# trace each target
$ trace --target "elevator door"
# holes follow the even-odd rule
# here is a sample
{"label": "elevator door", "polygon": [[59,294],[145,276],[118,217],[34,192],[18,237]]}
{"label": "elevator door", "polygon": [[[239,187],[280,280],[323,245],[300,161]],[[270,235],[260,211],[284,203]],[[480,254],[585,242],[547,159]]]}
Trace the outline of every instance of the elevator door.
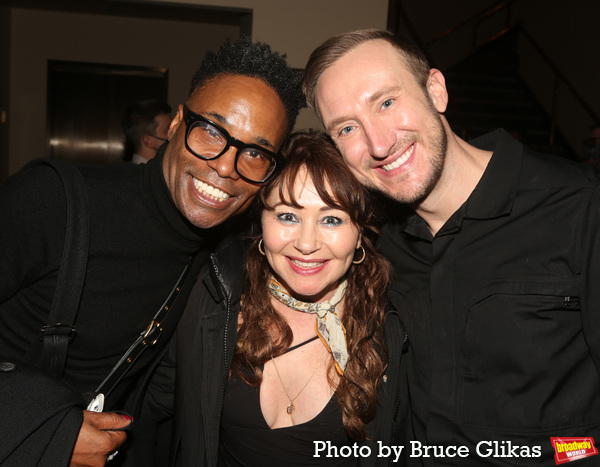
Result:
{"label": "elevator door", "polygon": [[59,61],[48,61],[48,145],[50,157],[64,159],[88,165],[99,165],[122,159],[124,148],[124,135],[122,125],[123,115],[127,106],[138,100],[147,99],[159,99],[167,102],[168,69],[164,68],[152,68]]}

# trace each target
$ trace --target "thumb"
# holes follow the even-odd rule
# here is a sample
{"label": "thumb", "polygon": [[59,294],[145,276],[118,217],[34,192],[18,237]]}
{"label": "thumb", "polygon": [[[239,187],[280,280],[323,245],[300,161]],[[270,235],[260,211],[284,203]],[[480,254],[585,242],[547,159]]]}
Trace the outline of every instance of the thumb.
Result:
{"label": "thumb", "polygon": [[133,416],[126,413],[112,412],[99,413],[89,412],[85,415],[93,425],[100,430],[111,431],[122,430],[128,428],[133,422]]}

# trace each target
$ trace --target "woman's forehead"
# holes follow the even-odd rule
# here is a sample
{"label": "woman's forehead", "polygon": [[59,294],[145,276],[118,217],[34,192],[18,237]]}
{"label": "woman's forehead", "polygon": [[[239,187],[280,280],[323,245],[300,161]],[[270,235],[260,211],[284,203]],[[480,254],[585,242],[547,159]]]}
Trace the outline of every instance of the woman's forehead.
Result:
{"label": "woman's forehead", "polygon": [[[324,187],[320,187],[322,193],[324,188],[325,192],[331,199],[323,199],[319,193],[313,178],[305,167],[301,167],[293,179],[290,177],[282,177],[280,184],[273,189],[269,195],[268,200],[272,203],[280,202],[291,205],[295,202],[301,205],[305,202],[312,204],[320,204],[330,206],[330,201],[337,199],[329,182],[324,181]],[[336,203],[333,207],[338,207]]]}

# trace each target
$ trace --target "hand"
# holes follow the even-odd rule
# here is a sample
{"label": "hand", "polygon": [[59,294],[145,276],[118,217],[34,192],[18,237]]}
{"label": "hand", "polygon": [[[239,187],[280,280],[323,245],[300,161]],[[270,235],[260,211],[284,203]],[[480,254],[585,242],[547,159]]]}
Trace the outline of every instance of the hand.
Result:
{"label": "hand", "polygon": [[124,443],[126,439],[126,434],[122,431],[111,431],[114,430],[120,430],[131,424],[133,420],[131,416],[114,413],[96,413],[85,410],[83,422],[78,435],[71,458],[70,467],[101,467],[105,465],[107,456]]}

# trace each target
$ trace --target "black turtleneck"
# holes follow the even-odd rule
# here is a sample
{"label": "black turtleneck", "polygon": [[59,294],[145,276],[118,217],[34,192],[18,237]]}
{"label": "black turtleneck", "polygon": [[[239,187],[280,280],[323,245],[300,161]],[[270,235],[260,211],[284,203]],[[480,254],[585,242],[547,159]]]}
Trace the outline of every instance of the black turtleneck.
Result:
{"label": "black turtleneck", "polygon": [[[90,249],[85,282],[80,309],[76,320],[77,334],[70,346],[64,380],[81,393],[93,390],[150,321],[166,298],[190,257],[195,256],[194,269],[189,276],[188,283],[163,327],[163,334],[156,348],[146,352],[141,360],[137,362],[128,378],[139,374],[172,333],[197,269],[202,262],[211,236],[190,224],[177,210],[170,197],[162,171],[162,162],[165,145],[153,160],[144,165],[117,163],[101,168],[81,168],[88,195],[90,222]],[[40,327],[45,324],[50,309],[63,250],[66,225],[65,193],[61,181],[53,170],[46,166],[37,166],[18,173],[0,187],[0,298],[0,355],[20,359],[30,350],[31,343],[38,341]],[[113,402],[119,399],[118,391],[110,397]]]}

